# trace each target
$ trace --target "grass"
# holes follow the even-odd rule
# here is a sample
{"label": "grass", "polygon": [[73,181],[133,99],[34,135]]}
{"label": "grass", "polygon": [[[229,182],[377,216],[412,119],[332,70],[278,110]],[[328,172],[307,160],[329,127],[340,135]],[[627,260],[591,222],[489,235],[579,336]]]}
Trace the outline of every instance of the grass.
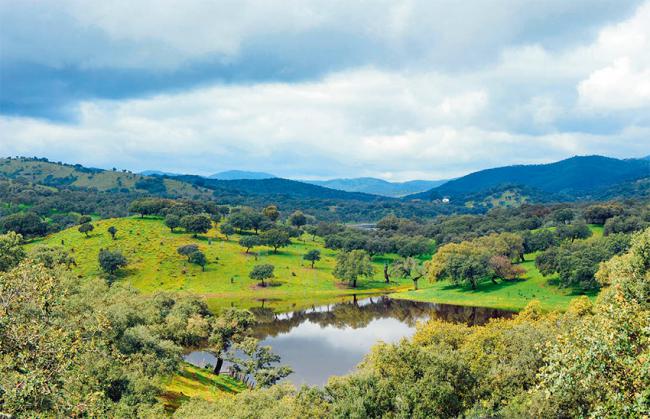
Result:
{"label": "grass", "polygon": [[[505,310],[518,311],[524,308],[530,301],[539,300],[543,309],[549,311],[565,311],[571,300],[583,294],[570,289],[561,289],[552,284],[554,277],[545,278],[535,266],[536,254],[527,254],[525,262],[518,264],[527,271],[522,279],[514,281],[498,281],[497,285],[489,281],[481,282],[476,290],[455,285],[448,281],[442,281],[431,284],[429,288],[416,291],[408,291],[391,295],[390,297],[420,301],[468,306],[480,306]],[[588,297],[595,299],[597,293],[589,293]]]}
{"label": "grass", "polygon": [[176,410],[183,402],[196,397],[209,401],[215,401],[224,397],[231,397],[247,388],[244,384],[227,375],[215,375],[207,369],[197,367],[187,363],[183,363],[179,373],[169,378],[164,385],[164,390],[162,396],[162,402],[168,411]]}
{"label": "grass", "polygon": [[[95,229],[88,239],[74,227],[30,244],[62,245],[73,253],[78,265],[73,270],[79,275],[88,277],[102,275],[97,261],[99,250],[103,248],[118,249],[127,257],[130,265],[119,274],[119,279],[146,293],[158,291],[190,292],[204,297],[212,309],[234,306],[245,308],[264,306],[282,311],[304,308],[338,299],[342,296],[354,294],[374,294],[408,290],[413,283],[406,279],[399,279],[388,284],[383,281],[382,272],[383,266],[381,258],[375,258],[375,275],[369,279],[359,279],[357,288],[353,289],[335,279],[332,274],[335,263],[335,252],[324,248],[320,239],[313,240],[305,234],[300,240],[294,238],[291,246],[281,249],[275,254],[267,247],[254,248],[257,254],[246,254],[238,242],[240,235],[231,236],[228,241],[215,229],[197,238],[181,232],[172,233],[159,218],[121,218],[104,220],[94,222]],[[199,266],[188,263],[185,258],[176,252],[177,247],[195,242],[205,254],[209,262],[204,273]],[[248,274],[255,264],[270,263],[274,265],[276,277],[268,287],[258,287],[258,282],[248,278]],[[311,269],[308,262],[302,260],[302,256],[311,249],[320,249],[322,259]],[[117,240],[112,240],[106,229],[113,225],[118,229]]]}

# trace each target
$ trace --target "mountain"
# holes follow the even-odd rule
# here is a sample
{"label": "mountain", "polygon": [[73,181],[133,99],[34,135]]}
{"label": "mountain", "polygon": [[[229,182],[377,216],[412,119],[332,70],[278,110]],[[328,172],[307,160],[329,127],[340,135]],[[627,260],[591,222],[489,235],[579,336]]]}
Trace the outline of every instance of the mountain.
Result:
{"label": "mountain", "polygon": [[447,196],[457,199],[481,192],[510,185],[524,187],[548,194],[554,198],[575,199],[590,199],[617,185],[623,184],[650,176],[650,160],[630,159],[623,160],[599,156],[577,156],[550,164],[509,166],[479,171],[448,182],[426,192],[407,196],[406,199],[421,199],[428,200]]}
{"label": "mountain", "polygon": [[146,176],[165,176],[172,177],[179,176],[179,174],[177,173],[167,172],[156,170],[146,170],[138,173],[141,175]]}
{"label": "mountain", "polygon": [[245,179],[229,180],[204,178],[199,176],[184,175],[174,178],[199,186],[217,191],[214,193],[225,192],[251,195],[282,196],[296,198],[349,200],[364,201],[371,201],[384,199],[388,198],[362,193],[341,191],[298,181],[280,178],[254,179]]}
{"label": "mountain", "polygon": [[376,178],[368,177],[363,177],[359,178],[351,178],[324,180],[307,180],[302,182],[308,183],[334,189],[351,192],[360,192],[390,197],[400,197],[415,193],[429,190],[445,183],[445,180],[434,181],[420,180],[415,180],[404,182],[391,182]]}
{"label": "mountain", "polygon": [[216,173],[207,177],[211,179],[226,180],[232,180],[251,179],[258,180],[265,179],[276,178],[276,176],[268,173],[262,172],[249,171],[233,170],[229,170]]}
{"label": "mountain", "polygon": [[127,171],[109,170],[85,167],[79,164],[72,165],[59,162],[55,163],[42,158],[0,158],[0,177],[55,187],[92,188],[98,191],[109,191],[140,192],[173,197],[208,197],[212,194],[205,189],[170,178],[145,176]]}

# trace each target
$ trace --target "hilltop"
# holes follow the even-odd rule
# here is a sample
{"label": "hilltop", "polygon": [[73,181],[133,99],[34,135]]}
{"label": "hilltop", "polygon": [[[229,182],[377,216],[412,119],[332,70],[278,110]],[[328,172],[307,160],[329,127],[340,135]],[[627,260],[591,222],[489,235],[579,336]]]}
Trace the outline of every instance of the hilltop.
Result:
{"label": "hilltop", "polygon": [[324,180],[305,180],[304,182],[329,188],[351,192],[359,192],[390,197],[400,197],[428,190],[444,184],[447,180],[414,180],[403,182],[391,182],[381,179],[369,177],[362,177],[358,178],[347,178]]}

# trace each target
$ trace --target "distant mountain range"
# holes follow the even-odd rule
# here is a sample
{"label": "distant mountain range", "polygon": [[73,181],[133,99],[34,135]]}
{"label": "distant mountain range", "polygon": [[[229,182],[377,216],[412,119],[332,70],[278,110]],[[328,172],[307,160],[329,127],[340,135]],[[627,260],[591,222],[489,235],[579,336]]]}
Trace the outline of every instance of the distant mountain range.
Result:
{"label": "distant mountain range", "polygon": [[419,192],[423,192],[441,185],[448,181],[444,180],[435,180],[431,181],[425,180],[415,180],[404,182],[391,182],[377,178],[367,177],[359,178],[346,178],[326,180],[309,180],[301,181],[333,189],[351,192],[359,192],[391,197],[400,197]]}
{"label": "distant mountain range", "polygon": [[216,173],[207,177],[211,179],[228,180],[243,180],[241,179],[256,180],[278,178],[275,175],[263,172],[248,171],[236,170],[229,170]]}
{"label": "distant mountain range", "polygon": [[487,191],[510,185],[529,188],[546,194],[554,200],[575,199],[589,199],[601,195],[607,191],[610,195],[615,193],[615,186],[650,177],[650,161],[646,159],[627,159],[623,160],[599,156],[578,156],[550,164],[509,166],[479,171],[451,181],[425,192],[407,196],[406,199],[415,199],[430,200],[447,197],[458,200],[482,191]]}

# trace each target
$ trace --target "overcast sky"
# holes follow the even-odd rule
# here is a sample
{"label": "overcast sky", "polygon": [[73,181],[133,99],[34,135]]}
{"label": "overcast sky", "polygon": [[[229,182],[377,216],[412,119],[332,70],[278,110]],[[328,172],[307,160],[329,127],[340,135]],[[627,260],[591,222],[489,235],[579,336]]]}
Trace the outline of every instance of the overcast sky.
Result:
{"label": "overcast sky", "polygon": [[135,0],[90,1],[0,0],[0,155],[28,155],[105,168],[151,169],[202,174],[231,169],[267,171],[283,177],[306,178],[374,176],[392,180],[449,178],[480,169],[504,165],[548,162],[575,155],[600,154],[617,157],[650,155],[650,2],[619,0],[503,0],[449,1],[427,0],[256,0],[209,1]]}

